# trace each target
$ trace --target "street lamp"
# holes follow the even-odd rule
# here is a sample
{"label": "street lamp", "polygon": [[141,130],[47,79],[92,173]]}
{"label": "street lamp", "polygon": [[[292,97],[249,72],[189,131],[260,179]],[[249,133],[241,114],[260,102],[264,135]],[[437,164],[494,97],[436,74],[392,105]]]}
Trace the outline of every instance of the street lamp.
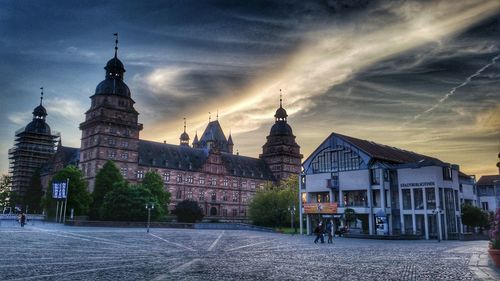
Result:
{"label": "street lamp", "polygon": [[150,231],[149,229],[150,227],[150,222],[151,210],[154,209],[154,203],[146,203],[146,205],[145,206],[148,211],[148,215],[147,228],[147,233],[151,232]]}
{"label": "street lamp", "polygon": [[288,208],[289,213],[290,211],[291,219],[291,228],[294,228],[294,232],[296,233],[296,229],[294,227],[294,216],[296,211],[296,207],[293,205],[289,207]]}
{"label": "street lamp", "polygon": [[442,215],[443,209],[442,211],[439,207],[433,210],[432,209],[432,214],[436,216],[435,220],[436,222],[436,231],[438,232],[437,235],[438,242],[442,241],[441,240],[441,224],[439,223],[440,215],[441,213]]}

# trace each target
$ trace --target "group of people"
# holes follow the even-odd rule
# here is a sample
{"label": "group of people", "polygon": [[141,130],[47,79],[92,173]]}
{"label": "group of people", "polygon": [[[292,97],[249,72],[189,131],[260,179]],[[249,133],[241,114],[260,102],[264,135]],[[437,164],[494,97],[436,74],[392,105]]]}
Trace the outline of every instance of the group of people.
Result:
{"label": "group of people", "polygon": [[321,241],[321,243],[324,243],[324,234],[327,234],[328,238],[327,243],[333,243],[333,222],[334,221],[330,220],[325,227],[322,221],[320,221],[314,230],[314,232],[316,235],[316,237],[314,241],[315,245],[319,241]]}

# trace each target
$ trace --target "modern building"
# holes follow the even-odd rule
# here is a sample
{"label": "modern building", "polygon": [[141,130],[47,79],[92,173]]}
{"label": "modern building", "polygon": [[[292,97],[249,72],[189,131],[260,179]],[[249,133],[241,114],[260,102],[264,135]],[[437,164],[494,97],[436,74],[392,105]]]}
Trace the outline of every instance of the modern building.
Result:
{"label": "modern building", "polygon": [[[476,183],[478,195],[478,201],[479,207],[486,211],[491,212],[495,212],[496,208],[500,208],[500,161],[496,164],[499,169],[499,175],[485,175],[481,177]],[[500,152],[498,156],[500,158]]]}
{"label": "modern building", "polygon": [[466,204],[471,205],[477,207],[479,206],[478,201],[478,199],[476,187],[476,181],[475,176],[468,175],[462,172],[459,172],[459,188],[460,204]]}
{"label": "modern building", "polygon": [[[247,207],[250,200],[259,187],[263,187],[266,182],[276,182],[300,171],[301,155],[291,128],[287,122],[287,114],[280,97],[280,106],[275,113],[275,123],[271,129],[262,153],[259,158],[248,157],[233,153],[234,142],[230,134],[227,139],[218,120],[210,120],[205,130],[199,139],[197,133],[190,147],[190,138],[186,130],[186,121],[177,145],[140,139],[139,135],[144,126],[138,120],[139,112],[135,110],[131,91],[124,81],[125,66],[118,58],[116,45],[115,55],[105,66],[105,79],[99,83],[94,94],[90,97],[91,103],[89,110],[85,114],[85,120],[79,125],[82,132],[80,149],[61,147],[64,151],[58,159],[66,159],[74,162],[74,156],[79,155],[78,163],[87,181],[90,192],[94,187],[95,177],[106,161],[111,160],[117,165],[125,179],[132,183],[141,182],[145,174],[150,171],[156,172],[163,178],[165,187],[172,195],[170,209],[174,209],[177,202],[187,199],[198,201],[206,216],[232,220],[245,219],[247,215]],[[57,172],[56,163],[48,163],[47,175]]]}
{"label": "modern building", "polygon": [[457,238],[460,231],[460,186],[458,166],[447,163],[432,157],[336,133],[332,133],[303,163],[303,171],[299,183],[301,202],[300,214],[301,232],[304,222],[308,235],[319,220],[333,219],[335,229],[346,225],[344,213],[348,208],[354,210],[357,220],[349,223],[350,233],[361,233],[373,235],[402,235],[407,234],[416,235],[429,239],[433,238],[448,239]]}
{"label": "modern building", "polygon": [[13,148],[9,150],[10,170],[12,177],[12,191],[21,197],[25,195],[29,188],[32,177],[41,167],[45,163],[55,154],[55,146],[59,138],[60,134],[56,132],[52,132],[46,121],[47,112],[43,105],[43,91],[40,98],[40,104],[34,108],[32,121],[23,128],[19,129],[15,134],[15,143]]}

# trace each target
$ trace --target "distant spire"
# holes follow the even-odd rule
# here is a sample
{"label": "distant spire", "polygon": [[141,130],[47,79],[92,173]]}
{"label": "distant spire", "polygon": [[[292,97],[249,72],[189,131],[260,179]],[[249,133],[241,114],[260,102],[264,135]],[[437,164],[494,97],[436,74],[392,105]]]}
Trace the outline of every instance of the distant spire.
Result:
{"label": "distant spire", "polygon": [[115,53],[114,57],[117,58],[118,42],[118,33],[114,33],[115,39]]}
{"label": "distant spire", "polygon": [[207,112],[209,113],[209,124],[211,121],[211,112]]}
{"label": "distant spire", "polygon": [[40,104],[41,105],[42,105],[43,97],[43,93],[44,95],[43,91],[43,87],[39,88],[41,89]]}
{"label": "distant spire", "polygon": [[216,119],[217,120],[218,120],[219,114],[218,115],[218,110],[217,108]]}
{"label": "distant spire", "polygon": [[280,109],[282,106],[282,91],[280,88]]}
{"label": "distant spire", "polygon": [[182,118],[184,119],[184,133],[186,133],[186,118]]}

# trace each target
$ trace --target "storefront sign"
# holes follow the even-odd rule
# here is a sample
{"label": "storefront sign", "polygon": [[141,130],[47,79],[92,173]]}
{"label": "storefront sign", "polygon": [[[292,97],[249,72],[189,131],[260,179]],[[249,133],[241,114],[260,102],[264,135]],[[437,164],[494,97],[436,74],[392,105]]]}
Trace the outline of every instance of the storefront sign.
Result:
{"label": "storefront sign", "polygon": [[333,203],[304,203],[303,206],[305,215],[306,214],[336,214],[337,212],[337,203],[335,202]]}
{"label": "storefront sign", "polygon": [[401,183],[400,186],[403,187],[422,187],[435,186],[435,183],[433,182],[419,182],[415,183]]}

